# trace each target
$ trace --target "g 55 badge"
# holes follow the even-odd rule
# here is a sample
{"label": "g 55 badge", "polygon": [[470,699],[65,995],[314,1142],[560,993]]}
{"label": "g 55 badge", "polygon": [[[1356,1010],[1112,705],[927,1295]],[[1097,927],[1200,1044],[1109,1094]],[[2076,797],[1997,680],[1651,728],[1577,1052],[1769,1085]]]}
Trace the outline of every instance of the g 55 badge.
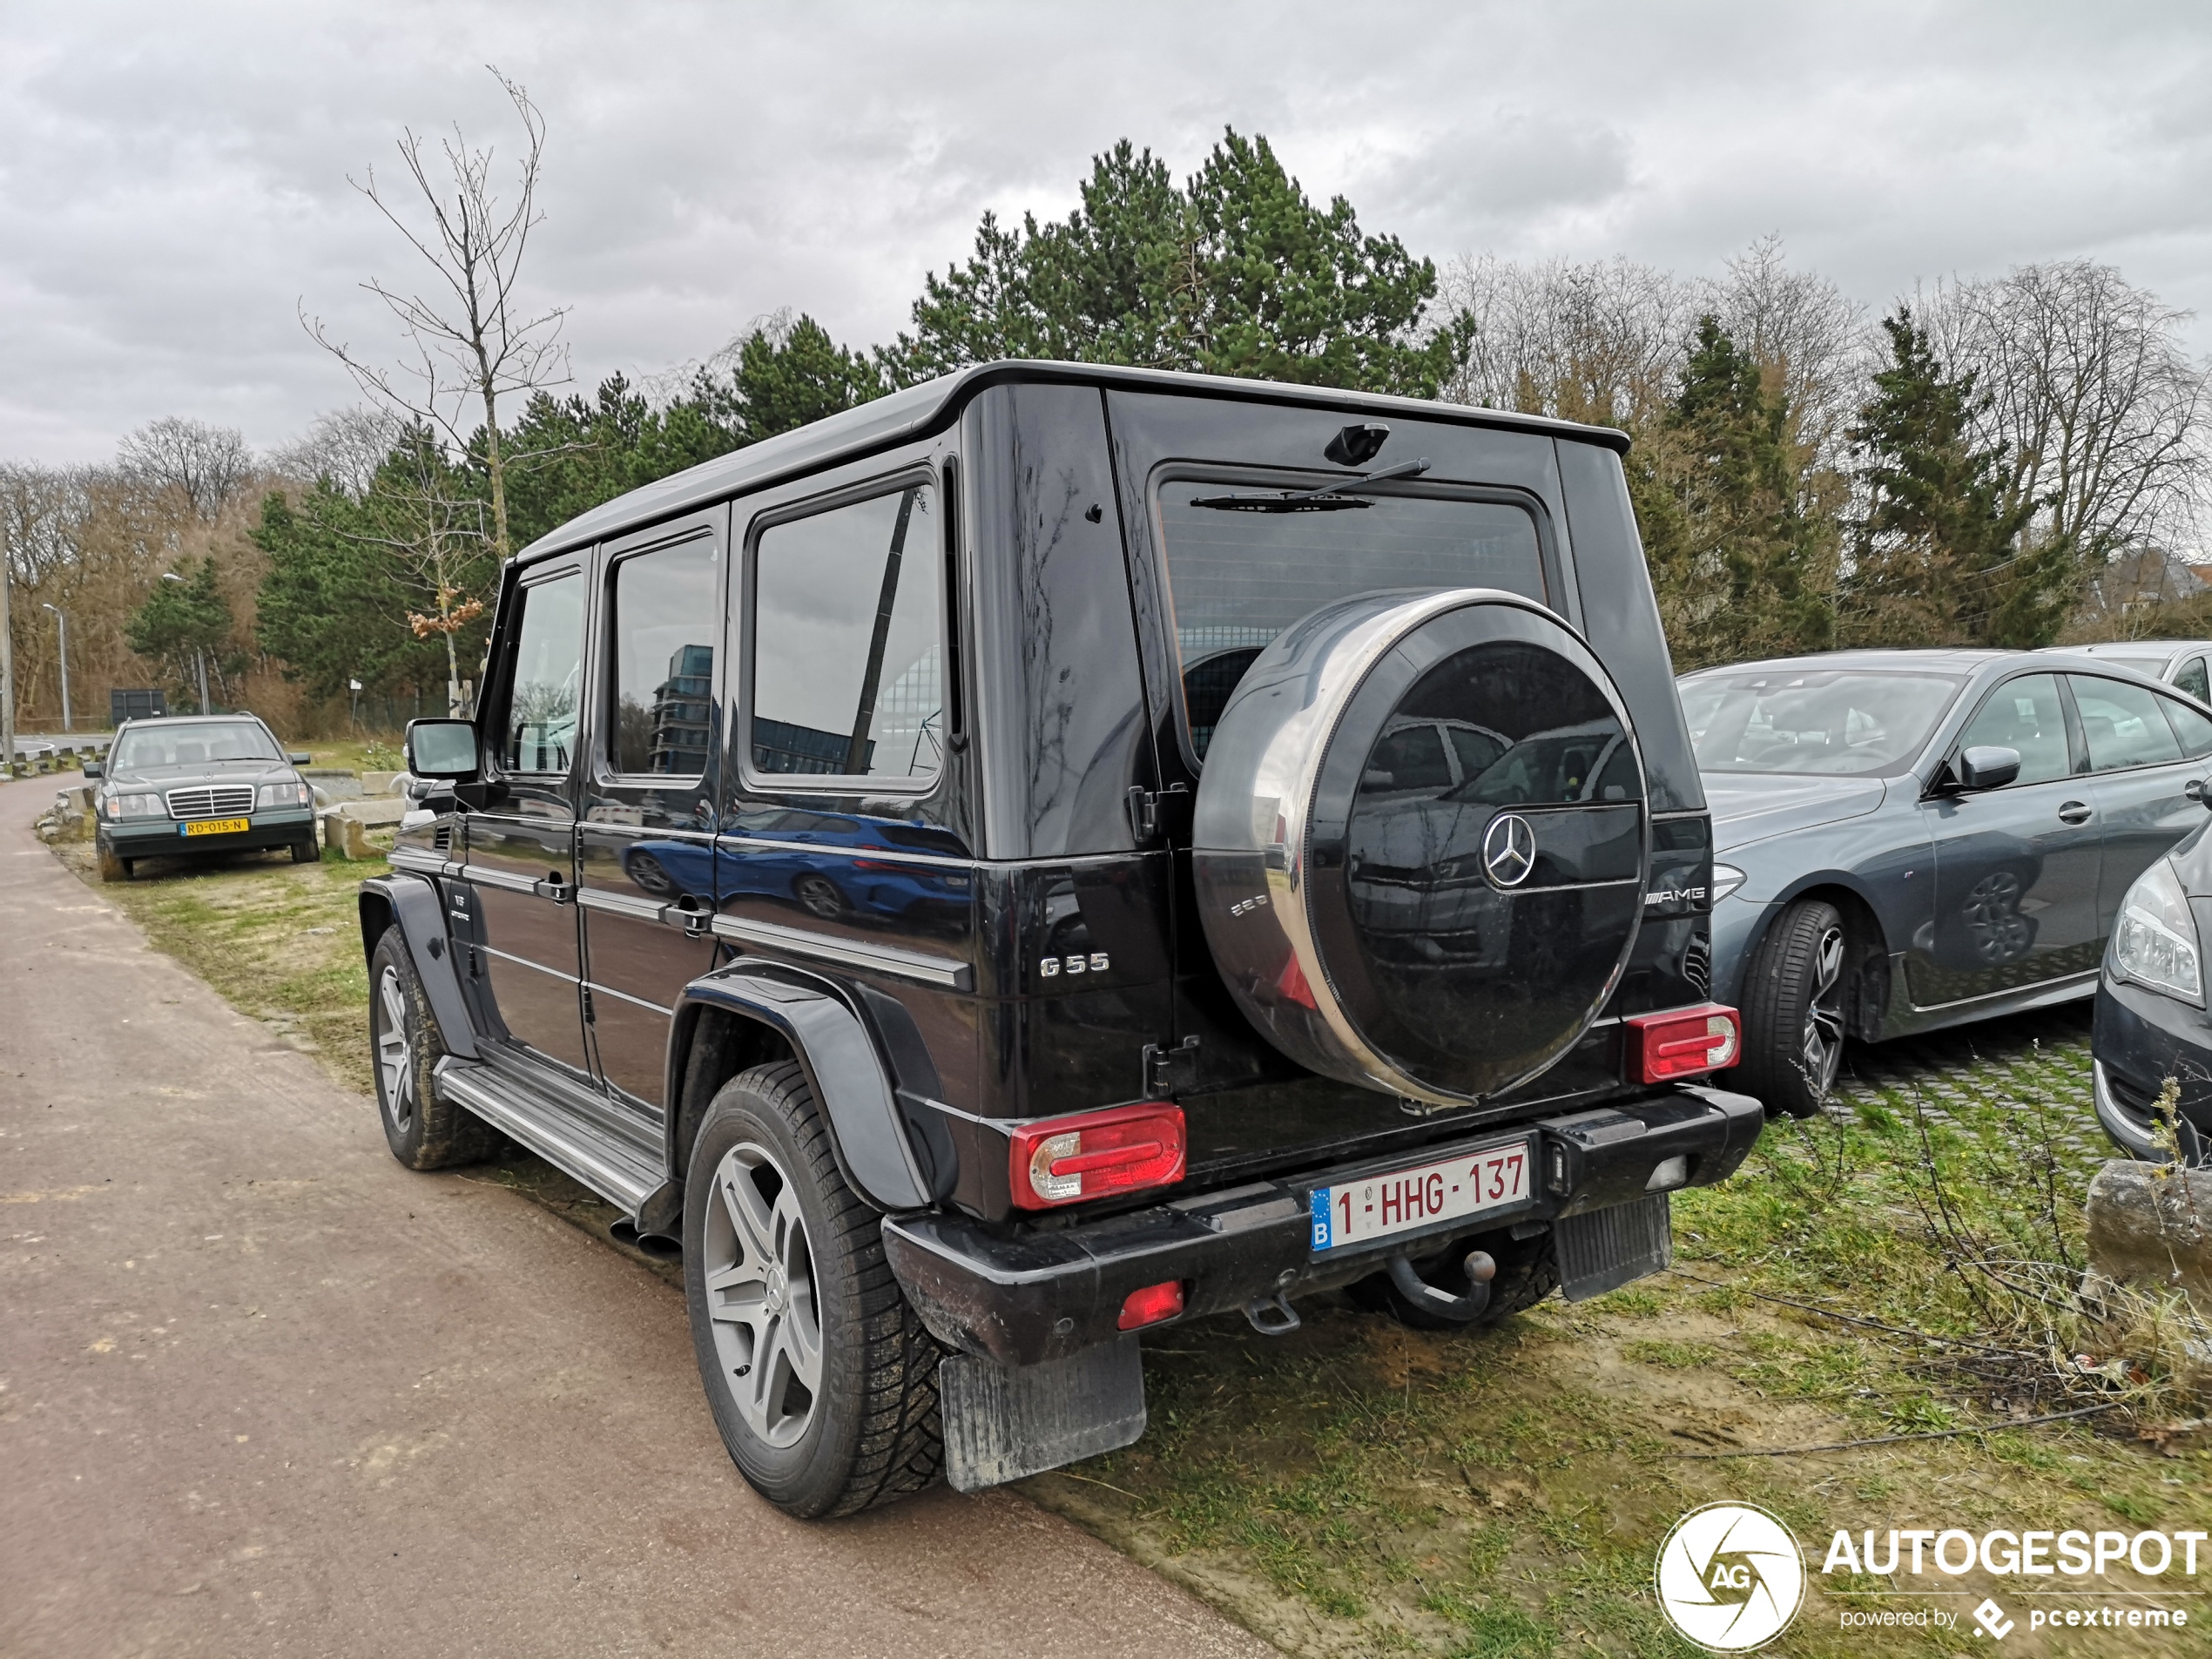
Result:
{"label": "g 55 badge", "polygon": [[1072,975],[1090,972],[1104,972],[1109,968],[1109,954],[1102,953],[1069,954],[1063,957],[1049,957],[1042,959],[1040,964],[1040,974],[1045,978],[1057,977],[1063,973]]}

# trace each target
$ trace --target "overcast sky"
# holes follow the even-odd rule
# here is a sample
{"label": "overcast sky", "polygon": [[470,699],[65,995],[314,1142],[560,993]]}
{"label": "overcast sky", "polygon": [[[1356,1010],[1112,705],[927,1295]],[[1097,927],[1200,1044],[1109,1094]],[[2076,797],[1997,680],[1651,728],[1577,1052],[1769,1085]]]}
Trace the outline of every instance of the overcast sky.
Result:
{"label": "overcast sky", "polygon": [[1125,135],[1188,172],[1226,124],[1265,133],[1313,197],[1348,194],[1367,229],[1396,233],[1423,254],[1627,256],[1706,274],[1762,233],[1878,307],[1919,279],[2055,258],[2094,257],[2200,314],[2212,311],[2212,7],[2192,5],[1359,4],[563,4],[35,3],[0,0],[0,458],[92,462],[143,421],[173,413],[239,427],[260,447],[294,437],[317,411],[353,401],[350,382],[300,329],[300,304],[361,349],[386,347],[391,330],[355,285],[415,278],[394,234],[347,183],[390,162],[399,132],[462,124],[472,139],[510,143],[515,128],[486,62],[525,82],[550,126],[543,235],[529,277],[543,300],[568,305],[577,380],[661,372],[716,350],[754,317],[792,306],[860,344],[898,329],[923,274],[965,254],[981,211],[1066,212],[1091,154]]}

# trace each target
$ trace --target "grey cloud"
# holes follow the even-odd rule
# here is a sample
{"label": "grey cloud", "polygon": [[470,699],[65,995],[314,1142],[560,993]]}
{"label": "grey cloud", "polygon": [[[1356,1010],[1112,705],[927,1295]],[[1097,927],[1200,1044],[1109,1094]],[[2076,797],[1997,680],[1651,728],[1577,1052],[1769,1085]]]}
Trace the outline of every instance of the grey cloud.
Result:
{"label": "grey cloud", "polygon": [[119,2],[106,7],[12,10],[0,31],[0,455],[97,459],[140,421],[172,412],[239,425],[263,446],[290,440],[351,388],[297,327],[299,300],[360,346],[389,338],[362,278],[409,279],[407,253],[345,180],[389,163],[401,126],[509,138],[489,61],[526,81],[551,124],[543,233],[532,279],[543,300],[568,304],[578,380],[658,370],[711,352],[752,318],[792,305],[860,343],[897,330],[924,272],[964,257],[981,212],[1064,213],[1090,155],[1125,134],[1187,172],[1227,124],[1266,132],[1313,196],[1350,195],[1366,224],[1431,255],[1634,257],[1703,274],[1766,232],[1874,306],[1926,276],[2081,254],[2112,260],[2176,303],[2212,310],[2212,158],[2204,85],[2212,29],[2198,10],[1879,4],[1628,6],[1220,4],[827,6],[398,4],[349,10]]}

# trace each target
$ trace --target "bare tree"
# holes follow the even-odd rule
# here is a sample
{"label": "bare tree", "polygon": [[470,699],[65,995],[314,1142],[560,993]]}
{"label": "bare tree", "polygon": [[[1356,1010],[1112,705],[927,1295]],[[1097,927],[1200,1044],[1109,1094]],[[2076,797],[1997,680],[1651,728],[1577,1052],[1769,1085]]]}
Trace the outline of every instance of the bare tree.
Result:
{"label": "bare tree", "polygon": [[1872,351],[1865,309],[1825,277],[1787,266],[1779,237],[1769,235],[1729,261],[1724,280],[1703,286],[1701,299],[1736,343],[1768,370],[1770,388],[1784,394],[1799,442],[1810,447],[1815,463],[1832,469],[1842,465],[1847,443],[1845,432],[1867,395]]}
{"label": "bare tree", "polygon": [[409,360],[395,368],[371,362],[330,337],[324,324],[301,312],[303,327],[346,366],[363,392],[404,422],[430,429],[455,452],[469,455],[482,468],[490,493],[492,548],[502,561],[511,552],[506,494],[507,470],[518,459],[506,451],[500,415],[502,401],[569,381],[567,348],[559,337],[567,307],[532,308],[521,299],[521,279],[531,233],[543,219],[536,206],[545,141],[545,121],[523,86],[490,68],[523,126],[524,145],[511,204],[502,201],[494,185],[494,150],[470,147],[458,126],[440,145],[443,169],[427,153],[423,138],[409,128],[398,143],[406,185],[396,200],[373,172],[355,185],[435,273],[429,293],[403,293],[374,278],[361,285],[388,307],[409,345]]}
{"label": "bare tree", "polygon": [[117,459],[119,469],[152,489],[179,489],[202,522],[212,523],[231,502],[243,495],[251,486],[259,470],[253,453],[238,430],[172,415],[151,421],[123,439]]}
{"label": "bare tree", "polygon": [[1625,425],[1636,424],[1667,393],[1696,314],[1694,288],[1662,271],[1623,259],[1579,264],[1560,259],[1527,267],[1484,255],[1462,257],[1447,268],[1440,283],[1439,314],[1467,314],[1475,324],[1472,347],[1444,395],[1453,401]]}
{"label": "bare tree", "polygon": [[2031,538],[2064,538],[2075,547],[2089,576],[2127,549],[2188,541],[2195,530],[2212,458],[2208,450],[2208,415],[2212,414],[2205,369],[2188,357],[2180,334],[2188,314],[2127,283],[2116,270],[2085,260],[2020,266],[2000,280],[1945,281],[1915,304],[1947,363],[1974,371],[1989,401],[1986,438],[2009,446],[2011,501],[2039,502]]}
{"label": "bare tree", "polygon": [[408,428],[395,411],[381,405],[360,405],[318,415],[306,435],[273,453],[270,463],[280,474],[304,483],[327,478],[357,498],[367,496],[373,486],[378,469],[400,443]]}

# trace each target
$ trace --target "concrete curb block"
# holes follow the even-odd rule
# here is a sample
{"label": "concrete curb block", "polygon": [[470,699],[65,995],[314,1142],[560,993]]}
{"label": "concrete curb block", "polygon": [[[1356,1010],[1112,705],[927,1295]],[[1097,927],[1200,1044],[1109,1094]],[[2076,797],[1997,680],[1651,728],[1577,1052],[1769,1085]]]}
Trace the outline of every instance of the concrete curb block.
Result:
{"label": "concrete curb block", "polygon": [[2139,1287],[2183,1291],[2205,1316],[2212,1318],[2212,1170],[2175,1168],[2128,1160],[2106,1162],[2089,1186],[2086,1215],[2089,1262],[2093,1271],[2109,1281]]}

